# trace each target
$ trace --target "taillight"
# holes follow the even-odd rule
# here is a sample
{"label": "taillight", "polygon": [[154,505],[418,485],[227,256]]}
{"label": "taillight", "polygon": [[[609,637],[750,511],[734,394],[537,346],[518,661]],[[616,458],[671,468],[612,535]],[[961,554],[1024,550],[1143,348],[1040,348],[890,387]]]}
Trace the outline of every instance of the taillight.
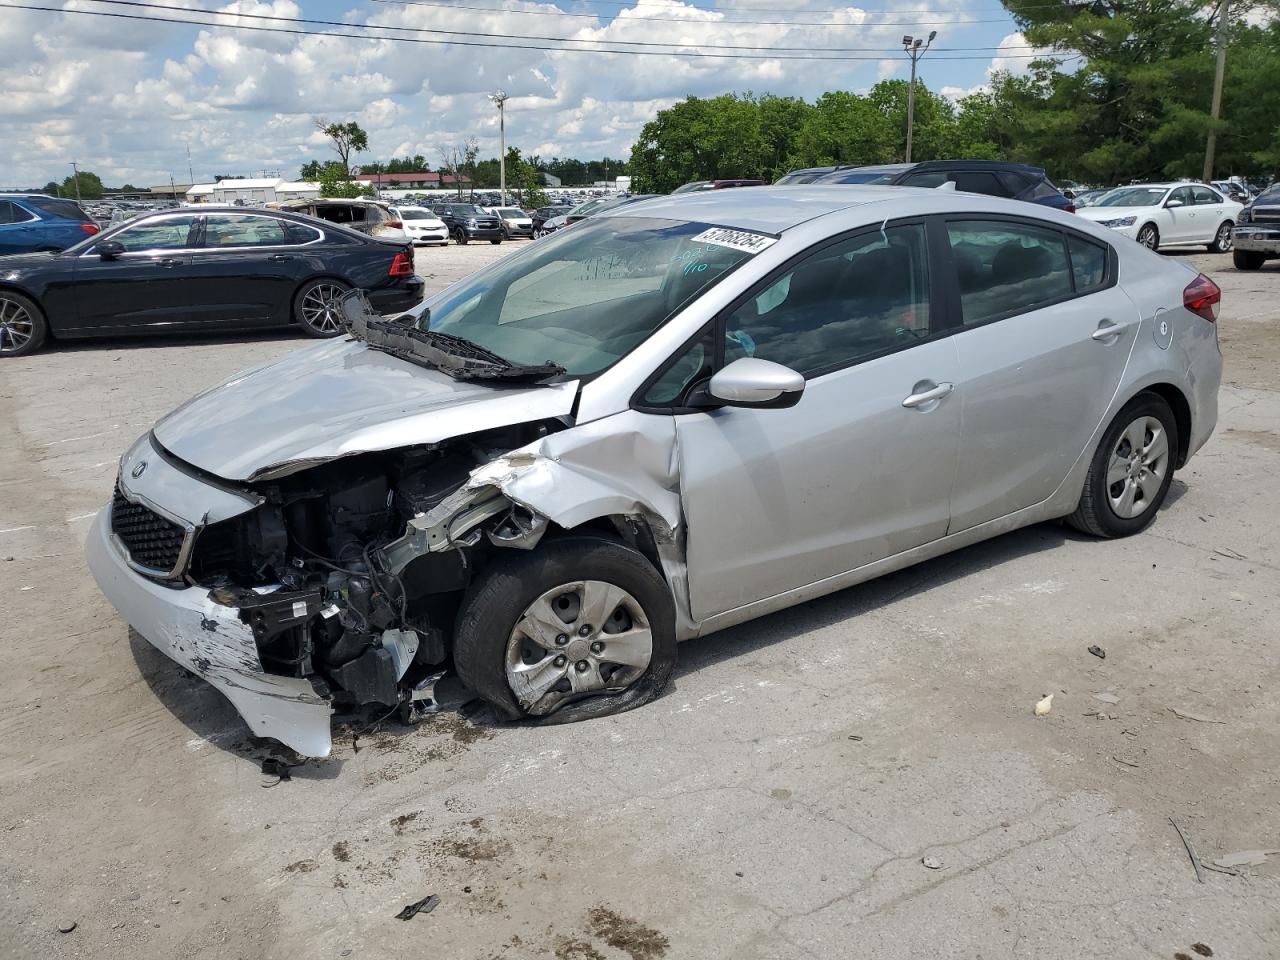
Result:
{"label": "taillight", "polygon": [[384,223],[385,227],[397,229],[403,229],[403,225],[402,221],[398,220],[389,220]]}
{"label": "taillight", "polygon": [[391,263],[389,271],[389,276],[394,277],[414,276],[413,260],[407,253],[402,252],[396,254]]}
{"label": "taillight", "polygon": [[87,234],[92,236],[97,234],[100,232],[100,228],[94,223],[79,223],[80,228]]}
{"label": "taillight", "polygon": [[1221,299],[1221,290],[1212,280],[1203,274],[1199,274],[1183,291],[1184,307],[1193,313],[1212,323],[1216,321],[1219,311]]}
{"label": "taillight", "polygon": [[1065,212],[1072,213],[1077,213],[1077,209],[1074,204],[1068,204],[1064,209]]}

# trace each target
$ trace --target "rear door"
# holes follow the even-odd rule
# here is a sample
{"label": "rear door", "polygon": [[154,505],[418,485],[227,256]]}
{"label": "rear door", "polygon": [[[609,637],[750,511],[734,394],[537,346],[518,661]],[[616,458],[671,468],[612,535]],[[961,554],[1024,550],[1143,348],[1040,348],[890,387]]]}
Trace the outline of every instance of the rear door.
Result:
{"label": "rear door", "polygon": [[39,222],[35,216],[11,200],[0,199],[0,255],[5,255],[29,252],[39,249],[38,237],[35,229]]}
{"label": "rear door", "polygon": [[76,330],[81,333],[147,328],[173,328],[177,330],[190,327],[192,300],[188,271],[199,218],[198,214],[175,214],[146,218],[108,237],[124,245],[126,251],[115,259],[103,259],[93,246],[74,260],[75,279]]}
{"label": "rear door", "polygon": [[1219,193],[1205,186],[1194,186],[1190,188],[1195,202],[1197,237],[1207,243],[1213,242],[1219,226],[1234,208],[1234,204],[1229,205]]}
{"label": "rear door", "polygon": [[950,534],[1042,502],[1056,490],[1087,445],[1116,392],[1139,329],[1140,312],[1116,284],[1116,254],[1107,244],[1046,223],[1011,217],[978,216],[941,219],[953,265],[954,298],[962,323],[954,338],[962,378],[957,388],[963,425],[952,504]]}
{"label": "rear door", "polygon": [[[192,317],[194,322],[254,326],[288,321],[292,297],[310,269],[286,220],[262,214],[213,213],[205,215],[200,242],[192,252],[190,270]],[[310,227],[299,227],[314,242],[320,239],[320,232]]]}

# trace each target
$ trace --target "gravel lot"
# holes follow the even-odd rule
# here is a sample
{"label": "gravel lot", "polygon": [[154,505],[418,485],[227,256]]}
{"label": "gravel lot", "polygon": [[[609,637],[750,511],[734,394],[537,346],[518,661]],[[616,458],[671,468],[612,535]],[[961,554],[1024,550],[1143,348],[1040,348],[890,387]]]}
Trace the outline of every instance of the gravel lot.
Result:
{"label": "gravel lot", "polygon": [[[80,549],[90,516],[109,496],[117,457],[156,418],[204,386],[308,342],[295,334],[79,344],[0,363],[0,872],[0,956],[43,958],[320,958],[405,956],[585,960],[869,958],[1199,958],[1254,960],[1280,956],[1280,856],[1235,876],[1209,871],[1200,884],[1169,817],[1176,818],[1206,862],[1243,849],[1280,848],[1280,648],[1280,536],[1273,505],[1280,460],[1280,268],[1239,274],[1226,256],[1184,255],[1226,290],[1220,331],[1227,364],[1217,435],[1175,482],[1166,508],[1148,533],[1122,542],[1093,542],[1056,525],[1037,526],[683,647],[673,689],[655,704],[618,718],[531,730],[479,722],[449,711],[412,730],[388,727],[277,783],[258,771],[263,755],[227,703],[133,636],[91,583]],[[434,290],[518,245],[421,249],[418,267]],[[401,923],[394,913],[430,893],[442,898],[434,913]],[[1054,692],[1051,715],[1033,718],[1033,703]]]}

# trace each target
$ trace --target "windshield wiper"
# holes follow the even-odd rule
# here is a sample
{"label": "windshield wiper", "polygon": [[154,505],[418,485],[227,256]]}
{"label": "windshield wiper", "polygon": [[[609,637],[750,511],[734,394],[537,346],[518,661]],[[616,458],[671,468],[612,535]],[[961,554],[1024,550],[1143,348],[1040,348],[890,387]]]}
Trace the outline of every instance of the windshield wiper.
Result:
{"label": "windshield wiper", "polygon": [[434,368],[458,380],[493,380],[539,382],[567,372],[561,365],[551,362],[535,365],[516,364],[465,338],[435,331],[424,331],[400,322],[382,320],[375,314],[361,291],[352,291],[343,298],[342,307],[347,329],[353,338],[366,342],[369,347],[415,363]]}

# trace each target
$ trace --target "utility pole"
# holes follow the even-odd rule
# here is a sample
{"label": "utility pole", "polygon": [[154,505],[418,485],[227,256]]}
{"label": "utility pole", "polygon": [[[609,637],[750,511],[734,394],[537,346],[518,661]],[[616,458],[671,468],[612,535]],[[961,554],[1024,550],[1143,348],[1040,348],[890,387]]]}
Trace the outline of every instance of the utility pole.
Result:
{"label": "utility pole", "polygon": [[189,185],[194,186],[195,182],[192,167],[191,155],[190,151],[189,142],[186,142],[186,152],[188,163],[189,181]]}
{"label": "utility pole", "polygon": [[917,62],[929,48],[937,35],[937,31],[931,31],[927,39],[914,38],[910,35],[904,35],[903,40],[904,50],[911,59],[911,75],[909,88],[905,161],[911,163],[912,153],[917,68]]}
{"label": "utility pole", "polygon": [[500,190],[501,204],[506,205],[505,149],[505,111],[504,106],[509,95],[501,89],[487,97],[498,107],[500,120],[500,155],[499,159],[500,169]]}
{"label": "utility pole", "polygon": [[78,180],[78,173],[77,162],[73,161],[69,164],[73,167],[73,176],[76,192],[77,202],[81,202],[80,188]]}
{"label": "utility pole", "polygon": [[1224,82],[1228,28],[1228,14],[1229,0],[1221,0],[1219,8],[1216,40],[1217,46],[1215,76],[1211,109],[1211,124],[1207,136],[1205,157],[1202,178],[1203,182],[1209,182],[1213,179],[1216,145],[1216,125],[1220,117],[1222,93]]}

